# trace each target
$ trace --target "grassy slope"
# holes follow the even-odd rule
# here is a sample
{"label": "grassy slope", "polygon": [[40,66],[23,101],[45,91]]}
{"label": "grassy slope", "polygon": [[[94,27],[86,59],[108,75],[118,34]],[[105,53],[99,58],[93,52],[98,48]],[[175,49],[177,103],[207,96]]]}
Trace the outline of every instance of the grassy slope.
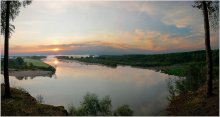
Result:
{"label": "grassy slope", "polygon": [[[45,63],[39,59],[35,59],[26,58],[22,59],[24,60],[24,64],[15,66],[9,65],[9,71],[14,71],[29,70],[36,70],[51,71],[53,73],[55,73],[56,69],[52,66],[46,63]],[[17,60],[9,60],[12,61],[11,65],[12,64],[14,64],[13,62],[14,62]],[[3,64],[3,61],[1,61],[2,63]],[[2,68],[3,68],[3,66],[2,64]],[[3,72],[3,69],[1,69],[2,70]],[[31,65],[32,63],[32,67]]]}
{"label": "grassy slope", "polygon": [[31,63],[35,66],[41,67],[45,67],[46,68],[50,66],[51,65],[49,65],[45,63],[40,60],[30,59],[24,59],[25,62],[29,65]]}
{"label": "grassy slope", "polygon": [[[1,115],[6,116],[43,116],[63,116],[68,115],[67,111],[65,110],[63,106],[55,106],[43,104],[37,103],[36,99],[29,94],[28,92],[13,88],[11,88],[12,98],[6,99],[2,97],[1,98]],[[4,85],[1,85],[1,96],[3,96],[4,92]]]}

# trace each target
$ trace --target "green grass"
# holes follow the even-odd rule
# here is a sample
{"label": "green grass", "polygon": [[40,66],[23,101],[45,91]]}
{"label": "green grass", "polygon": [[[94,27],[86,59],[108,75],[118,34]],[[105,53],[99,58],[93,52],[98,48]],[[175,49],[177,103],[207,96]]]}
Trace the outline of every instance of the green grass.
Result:
{"label": "green grass", "polygon": [[39,60],[29,59],[24,59],[24,63],[25,61],[29,66],[31,62],[34,66],[43,67],[49,67],[49,65]]}
{"label": "green grass", "polygon": [[186,70],[188,65],[186,64],[177,64],[179,65],[166,66],[162,68],[161,67],[161,72],[166,74],[178,76],[186,76]]}
{"label": "green grass", "polygon": [[[43,62],[43,61],[36,59],[24,58],[18,57],[15,59],[9,59],[9,63],[8,67],[9,71],[13,71],[28,70],[37,70],[52,71],[54,74],[56,70],[53,66],[52,66],[48,64]],[[1,61],[1,68],[2,68],[1,70],[5,69],[4,68],[4,61]]]}
{"label": "green grass", "polygon": [[[43,62],[44,61],[33,59],[29,59],[25,58],[24,61],[29,67],[29,69],[34,70],[38,69],[42,70],[46,70],[51,71],[54,73],[55,73],[56,69],[52,66],[48,64]],[[31,65],[32,63],[32,67]]]}

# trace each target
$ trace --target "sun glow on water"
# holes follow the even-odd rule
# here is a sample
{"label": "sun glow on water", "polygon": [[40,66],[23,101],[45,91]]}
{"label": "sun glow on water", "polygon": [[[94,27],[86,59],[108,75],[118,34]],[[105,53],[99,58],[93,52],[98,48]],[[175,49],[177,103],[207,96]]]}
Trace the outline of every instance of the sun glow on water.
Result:
{"label": "sun glow on water", "polygon": [[56,65],[59,63],[58,60],[54,60],[53,64],[54,63]]}

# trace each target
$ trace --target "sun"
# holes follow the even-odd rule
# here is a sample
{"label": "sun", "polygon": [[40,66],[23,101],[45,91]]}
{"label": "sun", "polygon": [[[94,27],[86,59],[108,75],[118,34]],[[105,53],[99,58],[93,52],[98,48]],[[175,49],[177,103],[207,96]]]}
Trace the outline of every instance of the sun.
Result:
{"label": "sun", "polygon": [[51,50],[55,51],[59,51],[61,49],[57,48],[55,48]]}

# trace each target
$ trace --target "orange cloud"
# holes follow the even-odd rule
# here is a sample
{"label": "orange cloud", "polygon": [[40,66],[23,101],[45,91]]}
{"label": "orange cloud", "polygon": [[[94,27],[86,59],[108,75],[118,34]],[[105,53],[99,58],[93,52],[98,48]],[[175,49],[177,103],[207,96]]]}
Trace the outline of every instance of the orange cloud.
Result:
{"label": "orange cloud", "polygon": [[[10,45],[10,49],[9,49],[11,54],[22,53],[52,53],[56,52],[57,53],[61,53],[66,51],[79,50],[89,51],[90,48],[103,47],[107,47],[114,48],[122,50],[137,49],[135,50],[145,51],[160,52],[184,50],[190,50],[203,49],[204,47],[204,39],[203,35],[198,36],[198,35],[181,36],[175,35],[177,36],[173,36],[171,35],[166,33],[162,33],[154,31],[149,32],[138,29],[137,29],[132,32],[125,32],[104,34],[100,34],[93,36],[87,37],[85,38],[89,38],[93,41],[86,41],[71,43],[72,42],[67,43],[63,43],[54,45],[41,45],[35,46],[37,45],[24,46]],[[211,34],[211,43],[214,48],[218,48],[218,42],[219,44],[218,36],[218,32],[216,32]],[[59,51],[53,51],[54,48],[59,48]],[[3,52],[3,47],[2,50]]]}

